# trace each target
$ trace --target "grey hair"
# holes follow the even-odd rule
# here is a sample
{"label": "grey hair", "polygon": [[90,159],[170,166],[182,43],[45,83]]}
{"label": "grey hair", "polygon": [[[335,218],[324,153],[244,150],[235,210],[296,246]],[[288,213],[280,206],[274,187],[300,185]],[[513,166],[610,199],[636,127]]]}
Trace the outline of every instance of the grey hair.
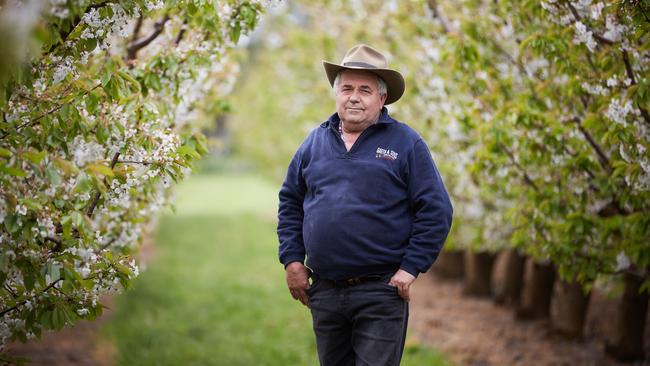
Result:
{"label": "grey hair", "polygon": [[[380,95],[387,95],[387,86],[384,80],[380,77],[376,75],[375,74],[377,81],[378,91]],[[334,95],[338,95],[338,88],[339,86],[341,73],[346,70],[342,70],[338,72],[333,84],[333,87]]]}

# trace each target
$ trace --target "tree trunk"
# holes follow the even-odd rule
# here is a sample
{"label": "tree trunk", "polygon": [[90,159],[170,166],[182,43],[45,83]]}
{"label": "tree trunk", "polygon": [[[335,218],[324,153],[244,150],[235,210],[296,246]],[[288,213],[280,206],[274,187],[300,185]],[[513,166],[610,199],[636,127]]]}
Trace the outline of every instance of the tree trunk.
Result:
{"label": "tree trunk", "polygon": [[589,294],[585,294],[582,285],[576,281],[568,282],[559,279],[555,284],[554,293],[552,297],[551,316],[551,325],[554,330],[569,338],[582,339],[589,300]]}
{"label": "tree trunk", "polygon": [[521,254],[515,249],[510,249],[500,253],[495,265],[493,284],[494,293],[495,297],[495,301],[498,305],[515,306],[519,305],[523,283],[525,264],[525,256]]}
{"label": "tree trunk", "polygon": [[486,297],[491,295],[491,282],[492,268],[496,255],[488,252],[472,252],[468,250],[465,254],[465,282],[463,292],[465,295],[481,297]]}
{"label": "tree trunk", "polygon": [[629,361],[642,360],[644,357],[644,337],[646,318],[648,306],[648,291],[640,292],[640,288],[644,278],[626,272],[624,279],[625,281],[625,289],[618,307],[617,322],[613,339],[608,344],[606,348],[607,353],[620,361]]}
{"label": "tree trunk", "polygon": [[464,250],[443,250],[432,267],[432,271],[442,277],[452,279],[458,279],[463,278],[465,269],[464,268]]}
{"label": "tree trunk", "polygon": [[550,313],[550,304],[555,276],[555,272],[552,263],[537,263],[532,258],[528,258],[525,266],[524,285],[521,297],[520,305],[516,311],[516,317],[521,320],[548,317]]}

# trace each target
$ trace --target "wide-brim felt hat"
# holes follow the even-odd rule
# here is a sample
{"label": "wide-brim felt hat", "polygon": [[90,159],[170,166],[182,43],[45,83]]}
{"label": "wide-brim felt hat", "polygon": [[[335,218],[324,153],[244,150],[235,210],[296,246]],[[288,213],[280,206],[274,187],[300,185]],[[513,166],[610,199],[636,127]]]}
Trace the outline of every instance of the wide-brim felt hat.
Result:
{"label": "wide-brim felt hat", "polygon": [[403,76],[397,71],[388,68],[388,64],[386,58],[382,53],[371,47],[364,44],[360,44],[349,49],[340,64],[330,62],[323,60],[323,65],[328,78],[331,85],[334,86],[334,82],[337,75],[341,70],[361,70],[370,72],[375,74],[383,79],[387,86],[387,97],[384,104],[387,105],[396,102],[403,95],[405,88],[405,84]]}

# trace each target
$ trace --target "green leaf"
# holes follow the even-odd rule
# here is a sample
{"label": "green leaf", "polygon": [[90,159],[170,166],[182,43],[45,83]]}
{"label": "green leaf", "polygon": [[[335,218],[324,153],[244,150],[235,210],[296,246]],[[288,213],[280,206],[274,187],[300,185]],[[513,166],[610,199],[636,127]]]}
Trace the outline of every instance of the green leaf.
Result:
{"label": "green leaf", "polygon": [[54,282],[58,281],[61,277],[61,267],[59,264],[55,264],[49,263],[48,266],[48,274],[50,277],[50,281]]}
{"label": "green leaf", "polygon": [[58,307],[55,307],[52,316],[52,323],[53,329],[58,330],[62,329],[65,326],[66,322],[65,315],[63,311],[63,310]]}
{"label": "green leaf", "polygon": [[30,198],[23,198],[19,200],[21,204],[25,205],[28,208],[32,210],[40,210],[43,208],[42,204],[35,200]]}
{"label": "green leaf", "polygon": [[140,91],[140,86],[139,82],[132,77],[132,76],[127,73],[123,71],[117,71],[118,75],[128,82],[128,83],[132,85],[133,89],[137,91]]}
{"label": "green leaf", "polygon": [[13,167],[10,167],[3,164],[0,164],[0,172],[2,172],[13,176],[20,177],[26,177],[27,173],[21,169]]}
{"label": "green leaf", "polygon": [[54,166],[50,165],[46,168],[46,175],[52,187],[58,187],[61,183],[61,177],[58,171]]}
{"label": "green leaf", "polygon": [[146,84],[149,88],[158,91],[162,88],[159,77],[155,74],[152,72],[153,73],[148,73],[145,78]]}
{"label": "green leaf", "polygon": [[111,177],[115,175],[113,171],[109,166],[101,164],[89,164],[86,166],[86,170],[91,173],[98,174],[105,176]]}
{"label": "green leaf", "polygon": [[186,9],[188,14],[192,16],[199,10],[193,2],[189,2]]}
{"label": "green leaf", "polygon": [[89,114],[94,114],[97,110],[99,99],[94,93],[89,93],[86,98],[86,108]]}
{"label": "green leaf", "polygon": [[77,183],[76,181],[75,191],[78,192],[83,193],[88,192],[93,188],[93,184],[91,179],[88,174],[84,172],[77,177]]}
{"label": "green leaf", "polygon": [[201,155],[193,148],[187,145],[183,145],[178,148],[177,152],[182,155],[187,155],[199,159],[201,158]]}
{"label": "green leaf", "polygon": [[10,234],[14,234],[20,230],[21,226],[18,225],[18,215],[11,214],[7,214],[5,218],[4,223],[5,228]]}
{"label": "green leaf", "polygon": [[103,88],[107,88],[106,87],[112,78],[112,76],[111,72],[106,71],[103,75],[101,79],[101,85]]}
{"label": "green leaf", "polygon": [[55,157],[53,160],[54,164],[66,174],[75,174],[79,172],[79,169],[73,164],[69,161],[58,157]]}
{"label": "green leaf", "polygon": [[46,310],[41,313],[41,314],[39,318],[39,321],[42,326],[46,329],[53,329],[53,322],[52,318],[54,313],[50,310]]}
{"label": "green leaf", "polygon": [[9,150],[4,148],[0,148],[0,157],[7,158],[11,157],[12,156],[12,152]]}
{"label": "green leaf", "polygon": [[97,40],[93,37],[86,39],[83,44],[86,51],[90,52],[94,50],[97,46]]}
{"label": "green leaf", "polygon": [[241,33],[241,26],[239,22],[236,22],[230,33],[230,37],[233,43],[237,43],[240,37]]}
{"label": "green leaf", "polygon": [[110,133],[109,129],[105,126],[103,124],[99,123],[97,126],[96,135],[97,139],[100,144],[105,144],[109,137],[110,137]]}
{"label": "green leaf", "polygon": [[23,280],[25,287],[26,290],[31,291],[35,288],[34,287],[36,280],[34,273],[30,271],[27,271],[23,270],[22,272],[23,276]]}

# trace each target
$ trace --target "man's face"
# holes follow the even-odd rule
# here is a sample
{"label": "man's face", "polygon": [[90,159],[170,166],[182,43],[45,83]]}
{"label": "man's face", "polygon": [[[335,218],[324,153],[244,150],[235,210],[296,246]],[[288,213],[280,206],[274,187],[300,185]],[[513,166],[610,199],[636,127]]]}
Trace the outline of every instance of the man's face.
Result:
{"label": "man's face", "polygon": [[336,97],[336,110],[341,120],[346,123],[346,128],[354,129],[356,126],[364,128],[376,121],[378,117],[386,99],[386,95],[379,95],[377,77],[372,73],[364,71],[345,70],[340,76]]}

